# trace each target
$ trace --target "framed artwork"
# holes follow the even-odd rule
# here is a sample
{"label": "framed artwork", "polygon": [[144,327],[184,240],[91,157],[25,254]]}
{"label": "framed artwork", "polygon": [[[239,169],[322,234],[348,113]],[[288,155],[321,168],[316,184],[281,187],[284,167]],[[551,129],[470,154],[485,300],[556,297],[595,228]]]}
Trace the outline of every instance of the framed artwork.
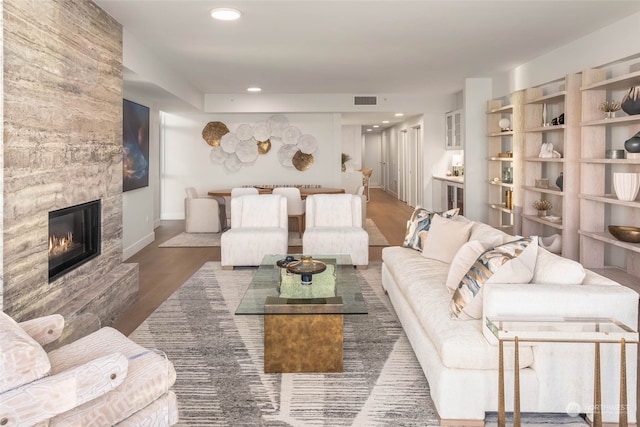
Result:
{"label": "framed artwork", "polygon": [[149,185],[149,145],[150,109],[145,106],[123,99],[123,192],[145,187]]}

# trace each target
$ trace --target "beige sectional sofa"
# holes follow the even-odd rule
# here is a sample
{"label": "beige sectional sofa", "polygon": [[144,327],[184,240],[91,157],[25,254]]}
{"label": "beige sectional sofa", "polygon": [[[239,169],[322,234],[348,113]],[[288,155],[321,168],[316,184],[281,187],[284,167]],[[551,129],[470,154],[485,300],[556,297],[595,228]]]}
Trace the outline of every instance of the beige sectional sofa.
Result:
{"label": "beige sectional sofa", "polygon": [[[452,291],[445,286],[451,265],[445,262],[427,258],[419,251],[403,247],[388,247],[383,249],[382,282],[429,383],[431,396],[443,424],[466,425],[482,424],[487,412],[495,412],[498,408],[498,343],[483,321],[488,316],[569,317],[613,317],[635,328],[638,321],[638,294],[632,290],[584,268],[580,264],[538,248],[531,283],[487,283],[482,289],[482,318],[462,321],[451,314]],[[521,404],[522,412],[566,413],[577,410],[590,416],[593,408],[593,376],[594,344],[521,344],[519,357]],[[619,345],[601,345],[602,370],[603,421],[618,422],[619,372]],[[627,345],[627,382],[629,423],[635,423],[636,403],[636,345]],[[485,224],[473,223],[468,241],[500,240],[506,242],[516,239]],[[513,410],[513,352],[511,346],[505,346],[507,412]],[[455,217],[455,221],[469,222],[465,217]]]}

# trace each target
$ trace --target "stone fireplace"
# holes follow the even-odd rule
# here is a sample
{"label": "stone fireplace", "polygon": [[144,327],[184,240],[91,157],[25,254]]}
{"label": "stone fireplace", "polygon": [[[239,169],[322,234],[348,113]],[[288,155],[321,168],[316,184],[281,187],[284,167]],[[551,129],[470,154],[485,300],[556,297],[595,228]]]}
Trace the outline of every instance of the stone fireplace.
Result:
{"label": "stone fireplace", "polygon": [[[2,244],[3,256],[3,279],[0,285],[1,309],[19,321],[54,313],[67,317],[88,312],[96,314],[104,325],[110,325],[135,299],[138,289],[138,265],[122,262],[122,28],[116,21],[89,0],[56,0],[28,2],[21,0],[3,0],[3,53],[4,107]],[[61,216],[55,216],[70,206],[83,207],[98,200],[98,217],[72,209]],[[69,248],[73,254],[54,257],[53,275],[50,271],[50,248],[53,229],[56,252]],[[81,260],[76,259],[76,244],[81,241],[82,251],[88,250]],[[60,228],[67,219],[71,222],[69,229]],[[66,263],[72,259],[75,265],[71,270]]]}

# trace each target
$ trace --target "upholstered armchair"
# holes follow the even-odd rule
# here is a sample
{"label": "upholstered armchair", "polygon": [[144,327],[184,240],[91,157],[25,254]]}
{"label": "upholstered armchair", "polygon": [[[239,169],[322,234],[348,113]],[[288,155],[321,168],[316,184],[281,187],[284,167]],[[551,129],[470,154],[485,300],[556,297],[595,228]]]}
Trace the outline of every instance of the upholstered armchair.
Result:
{"label": "upholstered armchair", "polygon": [[219,204],[216,199],[208,197],[200,197],[195,188],[191,187],[185,189],[186,193],[185,204],[185,231],[188,233],[216,233],[221,231],[221,218]]}
{"label": "upholstered armchair", "polygon": [[273,189],[272,194],[278,194],[287,198],[287,205],[288,217],[297,219],[297,228],[299,236],[301,239],[304,225],[304,218],[306,201],[302,199],[299,188],[293,187],[279,187]]}
{"label": "upholstered armchair", "polygon": [[168,426],[177,423],[178,413],[175,394],[170,389],[175,380],[175,371],[172,364],[160,352],[143,348],[112,328],[105,327],[47,353],[43,346],[53,342],[62,334],[65,322],[61,315],[51,315],[18,324],[7,314],[0,312],[0,426],[108,426],[116,424],[124,426]]}
{"label": "upholstered armchair", "polygon": [[303,237],[303,252],[310,255],[327,254],[349,254],[354,265],[360,268],[368,267],[369,243],[369,235],[363,228],[362,217],[362,196],[350,194],[320,194],[306,197],[306,228]]}
{"label": "upholstered armchair", "polygon": [[259,190],[254,187],[237,187],[231,189],[230,197],[225,197],[225,201],[227,224],[230,224],[231,220],[231,198],[246,195],[259,195]]}
{"label": "upholstered armchair", "polygon": [[265,254],[286,254],[288,247],[288,228],[287,199],[280,195],[267,194],[269,195],[248,195],[231,198],[231,228],[221,235],[221,266],[226,269],[236,266],[259,266]]}

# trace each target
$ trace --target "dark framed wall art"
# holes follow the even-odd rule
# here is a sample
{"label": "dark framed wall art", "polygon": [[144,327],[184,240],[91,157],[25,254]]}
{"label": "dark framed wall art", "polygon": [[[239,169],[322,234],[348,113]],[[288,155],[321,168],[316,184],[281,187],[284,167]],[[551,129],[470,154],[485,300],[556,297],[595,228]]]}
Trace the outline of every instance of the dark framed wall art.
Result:
{"label": "dark framed wall art", "polygon": [[150,108],[125,99],[123,101],[123,192],[145,187],[149,185],[149,146]]}

